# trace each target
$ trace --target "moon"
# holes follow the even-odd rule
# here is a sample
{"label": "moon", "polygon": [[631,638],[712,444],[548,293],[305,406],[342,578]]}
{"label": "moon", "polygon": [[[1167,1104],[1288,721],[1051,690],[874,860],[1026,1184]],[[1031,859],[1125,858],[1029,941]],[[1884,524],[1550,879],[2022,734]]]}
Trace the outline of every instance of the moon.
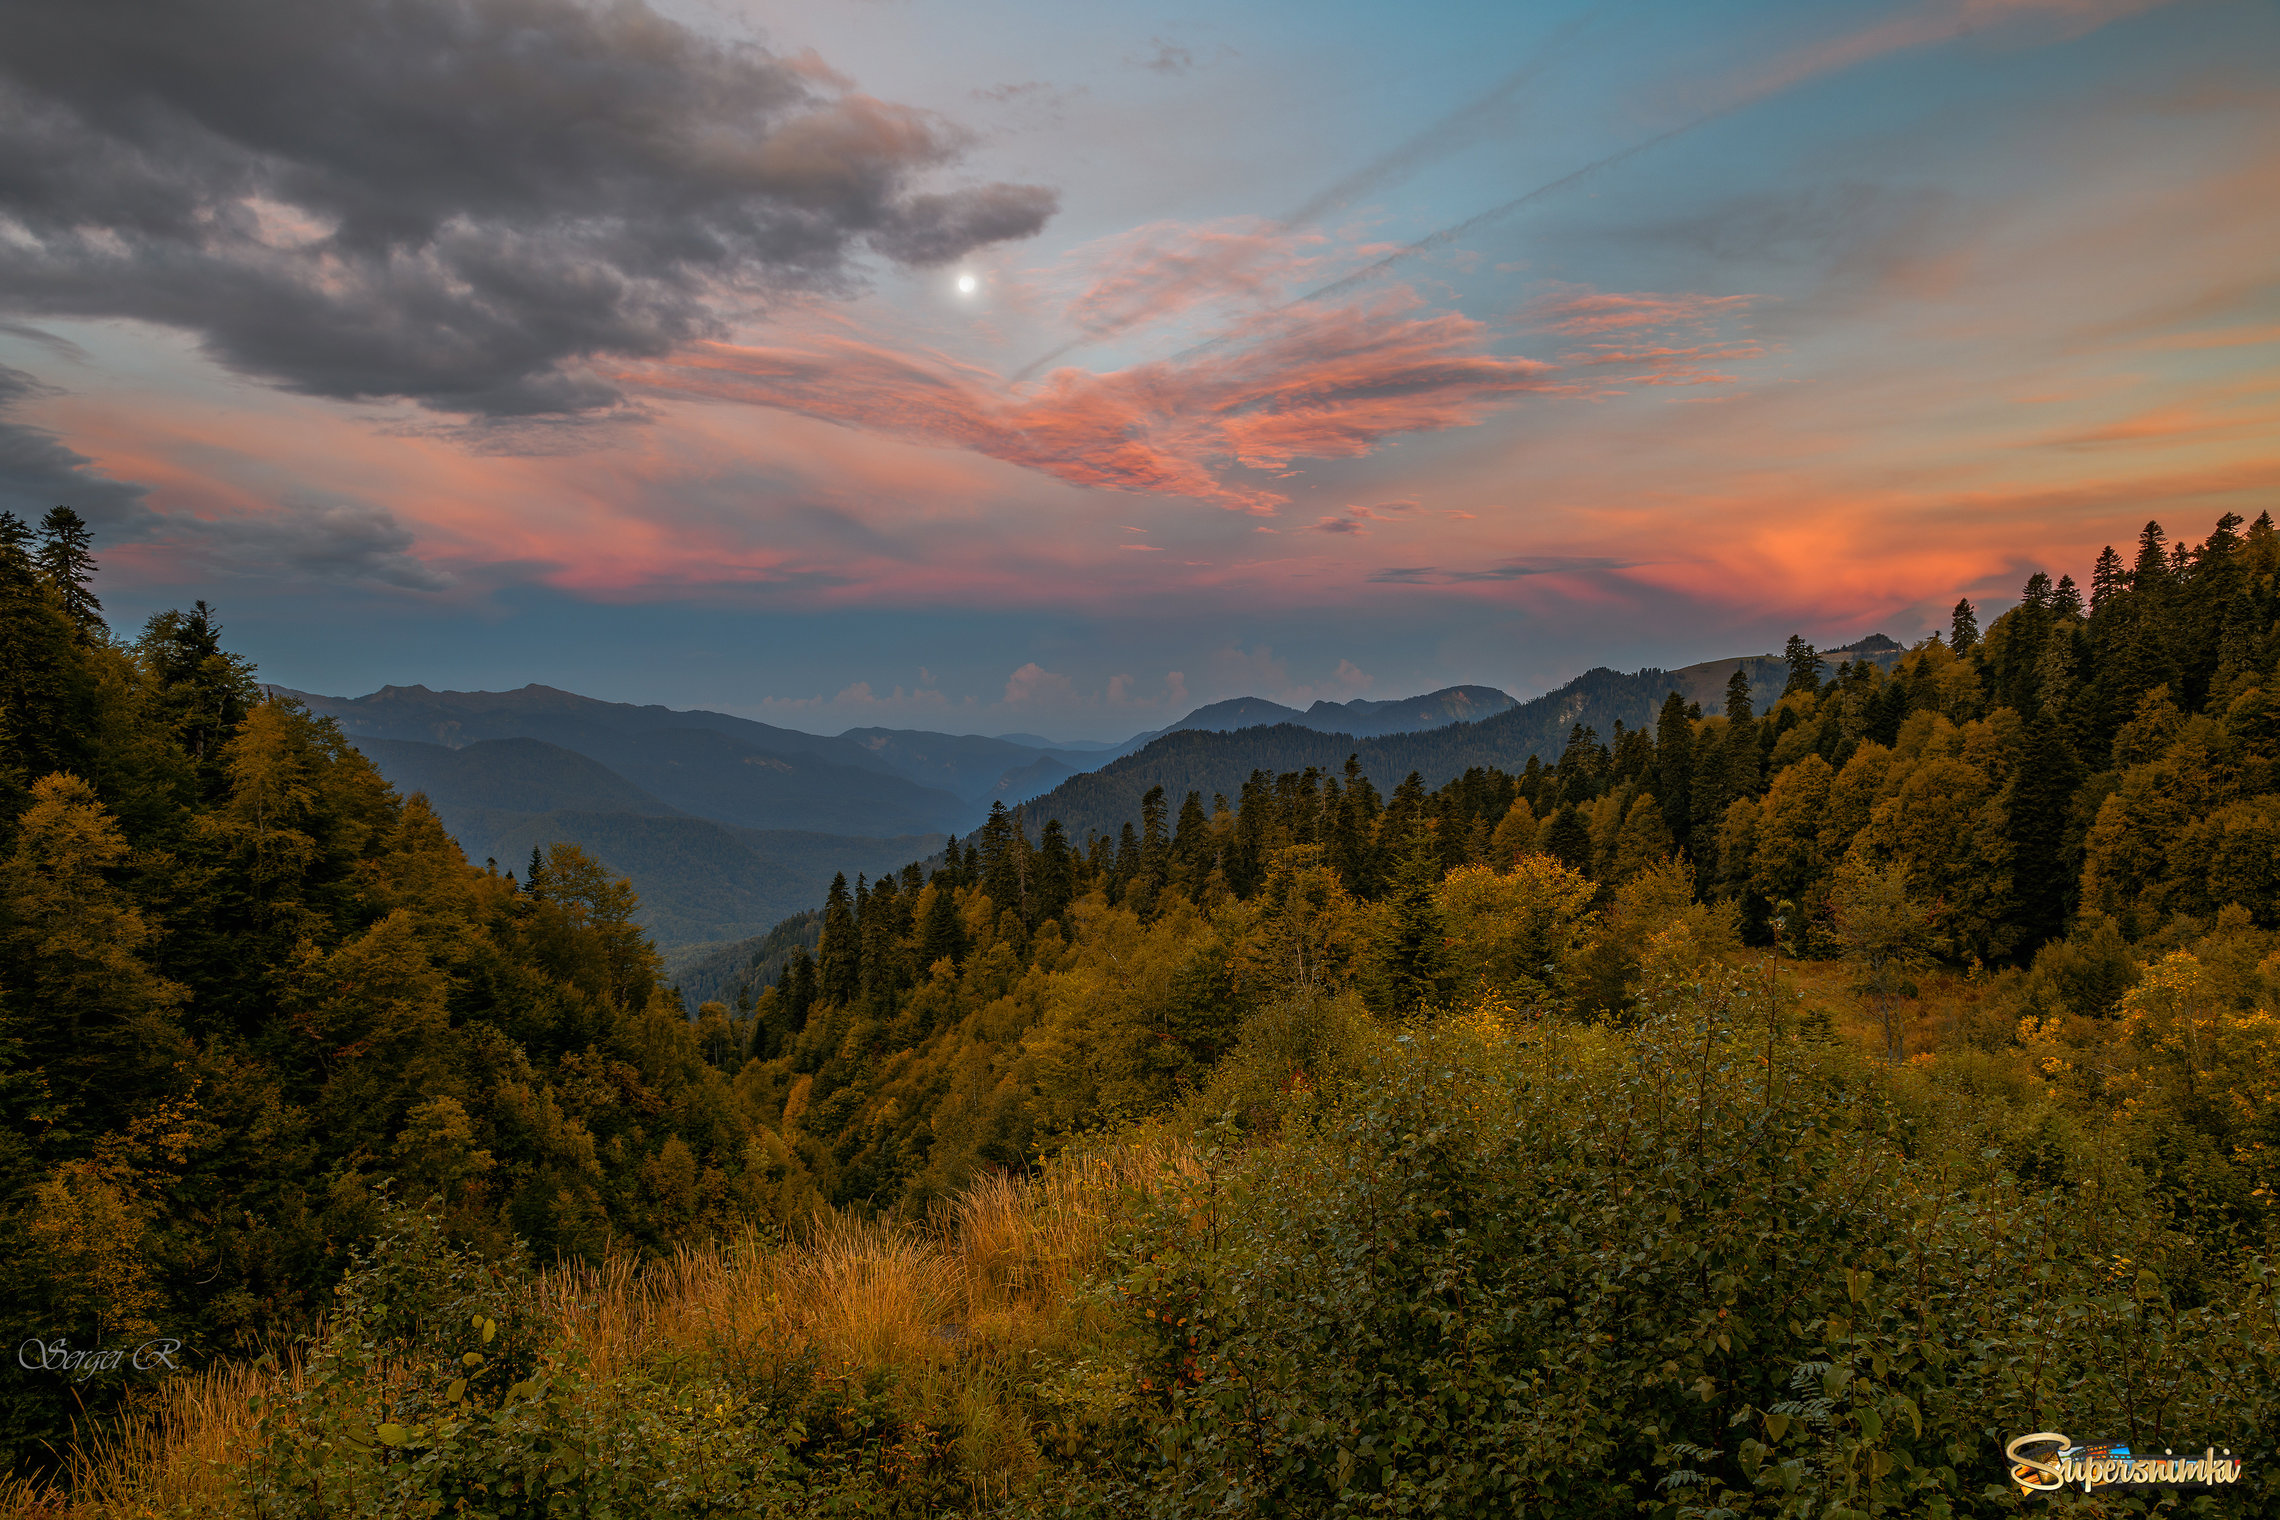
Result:
{"label": "moon", "polygon": [[970,273],[965,273],[958,276],[956,283],[957,290],[964,295],[973,295],[978,288],[978,280],[976,276]]}

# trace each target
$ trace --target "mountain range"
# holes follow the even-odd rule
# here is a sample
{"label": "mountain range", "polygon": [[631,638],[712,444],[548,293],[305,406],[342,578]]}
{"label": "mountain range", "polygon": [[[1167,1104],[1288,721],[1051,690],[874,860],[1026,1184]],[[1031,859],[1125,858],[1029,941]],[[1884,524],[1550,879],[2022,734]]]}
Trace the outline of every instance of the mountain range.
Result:
{"label": "mountain range", "polygon": [[[1667,672],[1594,670],[1526,703],[1490,686],[1458,686],[1402,700],[1317,701],[1303,710],[1251,696],[1208,704],[1171,725],[1116,742],[1057,743],[1032,734],[962,735],[871,727],[822,736],[716,712],[608,702],[536,684],[506,692],[459,692],[393,685],[356,699],[269,688],[331,718],[401,792],[422,792],[471,858],[518,870],[533,848],[573,841],[631,878],[643,902],[643,921],[671,963],[710,985],[750,958],[763,930],[819,902],[834,873],[875,875],[939,851],[947,834],[972,830],[995,802],[1014,808],[1031,831],[1057,816],[1077,842],[1137,817],[1142,794],[1161,784],[1175,804],[1190,790],[1234,797],[1253,770],[1340,769],[1351,754],[1382,791],[1415,770],[1433,785],[1476,765],[1520,770],[1531,754],[1552,762],[1577,722],[1609,735],[1615,723],[1647,724],[1669,690],[1715,707],[1734,669],[1745,669],[1763,706],[1781,688],[1782,662],[1772,655],[1734,657]],[[1901,646],[1875,635],[1831,656],[1892,662]]]}

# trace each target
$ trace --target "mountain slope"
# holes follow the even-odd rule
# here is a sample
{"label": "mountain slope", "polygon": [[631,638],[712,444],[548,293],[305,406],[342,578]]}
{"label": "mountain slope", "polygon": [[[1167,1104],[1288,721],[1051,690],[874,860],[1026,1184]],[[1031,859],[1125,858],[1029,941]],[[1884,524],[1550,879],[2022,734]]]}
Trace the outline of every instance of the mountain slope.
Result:
{"label": "mountain slope", "polygon": [[1082,841],[1091,830],[1111,835],[1125,822],[1138,820],[1142,795],[1152,786],[1163,785],[1174,809],[1189,789],[1199,792],[1208,807],[1215,792],[1233,800],[1254,768],[1273,774],[1311,766],[1336,772],[1352,754],[1382,793],[1415,770],[1433,787],[1477,765],[1522,770],[1531,755],[1555,761],[1574,723],[1586,723],[1607,737],[1618,719],[1633,727],[1652,723],[1656,709],[1674,685],[1673,674],[1650,668],[1631,675],[1602,669],[1588,672],[1553,692],[1479,722],[1450,724],[1420,732],[1359,737],[1286,724],[1221,733],[1204,730],[1176,730],[1095,772],[1075,777],[1018,810],[1032,831],[1058,816],[1073,839]]}
{"label": "mountain slope", "polygon": [[[1018,810],[1032,832],[1056,816],[1079,842],[1092,830],[1110,835],[1140,815],[1140,799],[1151,786],[1162,785],[1175,810],[1189,789],[1199,792],[1208,807],[1215,792],[1233,800],[1254,768],[1273,774],[1305,768],[1340,770],[1350,753],[1382,793],[1416,770],[1428,786],[1437,786],[1477,765],[1519,772],[1532,756],[1548,764],[1557,760],[1575,724],[1587,725],[1608,740],[1618,721],[1632,728],[1651,725],[1665,697],[1674,690],[1710,711],[1720,708],[1733,669],[1746,668],[1753,687],[1753,706],[1762,714],[1778,696],[1788,673],[1780,656],[1733,657],[1668,671],[1650,668],[1629,674],[1603,668],[1588,671],[1558,689],[1475,722],[1456,722],[1412,732],[1322,733],[1294,722],[1222,733],[1197,728],[1169,731],[1097,771],[1075,777]],[[1864,659],[1888,668],[1903,651],[1893,640],[1874,635],[1825,655],[1832,667],[1846,659]],[[1365,704],[1364,721],[1398,721],[1424,703],[1462,693],[1504,695],[1487,688],[1454,688],[1406,703]]]}
{"label": "mountain slope", "polygon": [[399,793],[422,793],[470,859],[519,872],[532,851],[557,842],[575,843],[630,880],[641,899],[640,921],[666,951],[749,936],[821,899],[833,874],[888,871],[939,849],[944,835],[929,830],[882,838],[798,830],[754,830],[680,812],[588,756],[534,739],[484,739],[460,748],[366,737],[355,742]]}
{"label": "mountain slope", "polygon": [[1206,705],[1167,727],[1137,735],[1117,749],[1118,756],[1133,754],[1166,734],[1190,730],[1229,732],[1245,728],[1288,724],[1317,731],[1363,737],[1427,730],[1491,717],[1519,705],[1506,693],[1490,686],[1456,686],[1410,698],[1374,701],[1358,699],[1343,704],[1320,699],[1303,711],[1259,697],[1232,698]]}
{"label": "mountain slope", "polygon": [[1098,752],[979,736],[877,728],[850,729],[839,736],[906,777],[927,786],[940,788],[968,800],[986,800],[1003,794],[1011,778],[1050,762],[1064,776],[1099,761]]}
{"label": "mountain slope", "polygon": [[722,734],[757,749],[789,757],[810,757],[857,768],[893,772],[887,761],[839,738],[810,734],[715,712],[609,702],[533,683],[516,690],[496,692],[433,691],[421,685],[383,687],[361,698],[340,698],[270,688],[307,704],[314,712],[336,718],[347,735],[414,740],[456,748],[488,738],[535,737],[578,749],[575,739],[598,729],[630,733],[697,728]]}
{"label": "mountain slope", "polygon": [[451,827],[450,812],[480,810],[537,813],[571,810],[669,816],[677,811],[590,757],[540,740],[524,738],[482,740],[458,749],[430,743],[364,737],[353,741],[401,794],[424,793]]}
{"label": "mountain slope", "polygon": [[968,824],[975,809],[968,800],[896,773],[878,754],[852,742],[781,729],[721,714],[602,702],[535,685],[504,693],[434,692],[422,687],[390,687],[354,700],[287,691],[318,714],[334,717],[348,736],[462,748],[488,739],[537,739],[597,761],[667,807],[749,829],[792,829],[875,836],[944,831]]}
{"label": "mountain slope", "polygon": [[1477,722],[1509,711],[1521,704],[1500,689],[1475,685],[1450,687],[1414,698],[1374,701],[1358,699],[1343,704],[1317,700],[1299,721],[1312,728],[1366,737],[1427,730],[1463,722]]}
{"label": "mountain slope", "polygon": [[631,880],[641,899],[640,919],[667,952],[749,937],[823,900],[834,873],[879,875],[940,850],[945,836],[938,833],[865,839],[800,831],[763,831],[732,828],[706,819],[568,812],[468,820],[470,827],[492,829],[479,853],[460,835],[472,858],[489,856],[518,869],[531,850],[559,840],[573,842]]}

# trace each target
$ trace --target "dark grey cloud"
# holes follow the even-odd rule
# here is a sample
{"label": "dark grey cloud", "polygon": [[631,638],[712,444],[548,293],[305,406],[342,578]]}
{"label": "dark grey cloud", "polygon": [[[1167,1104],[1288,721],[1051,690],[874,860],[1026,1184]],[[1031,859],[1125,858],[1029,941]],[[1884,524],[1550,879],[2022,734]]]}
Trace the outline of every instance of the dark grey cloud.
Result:
{"label": "dark grey cloud", "polygon": [[380,585],[415,591],[440,591],[452,584],[451,578],[413,556],[414,535],[384,509],[360,502],[287,503],[280,511],[255,517],[200,518],[177,515],[164,519],[162,535],[169,551],[217,576],[244,576],[271,585],[280,582]]}
{"label": "dark grey cloud", "polygon": [[0,507],[35,523],[51,507],[68,504],[94,527],[99,547],[133,543],[156,544],[170,560],[212,574],[336,583],[378,584],[429,592],[447,587],[451,579],[413,556],[414,535],[384,509],[357,500],[289,501],[263,516],[203,518],[187,514],[162,515],[146,504],[146,487],[110,478],[48,430],[10,415],[23,402],[57,390],[22,371],[0,364]]}
{"label": "dark grey cloud", "polygon": [[88,362],[90,356],[81,346],[62,337],[29,324],[0,319],[0,336],[16,338],[37,345],[53,357],[80,363]]}
{"label": "dark grey cloud", "polygon": [[613,404],[617,392],[588,360],[657,354],[720,329],[722,313],[785,288],[845,289],[863,252],[922,266],[1039,230],[1056,205],[1048,189],[1004,184],[929,190],[924,179],[955,161],[965,139],[936,117],[856,93],[814,61],[708,39],[632,0],[593,8],[567,0],[90,0],[0,6],[0,306],[22,316],[137,318],[193,331],[220,362],[306,393],[343,398],[408,397],[436,410],[508,417],[583,412]]}
{"label": "dark grey cloud", "polygon": [[1449,570],[1433,567],[1391,567],[1374,572],[1367,578],[1370,583],[1404,585],[1429,585],[1505,581],[1543,575],[1633,568],[1643,562],[1606,558],[1575,557],[1508,561],[1486,568]]}
{"label": "dark grey cloud", "polygon": [[56,505],[72,506],[100,532],[112,537],[138,530],[153,517],[143,503],[144,487],[103,476],[89,459],[67,446],[51,431],[16,419],[10,414],[25,401],[52,389],[23,371],[0,364],[0,508],[34,522]]}

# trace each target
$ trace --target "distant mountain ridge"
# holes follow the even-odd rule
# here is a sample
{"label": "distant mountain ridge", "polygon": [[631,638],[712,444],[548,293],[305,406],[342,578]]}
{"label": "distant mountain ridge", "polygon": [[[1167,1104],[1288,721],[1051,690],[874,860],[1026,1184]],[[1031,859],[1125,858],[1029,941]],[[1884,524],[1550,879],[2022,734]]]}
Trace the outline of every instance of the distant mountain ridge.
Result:
{"label": "distant mountain ridge", "polygon": [[[1145,791],[1160,784],[1175,809],[1191,789],[1209,806],[1215,794],[1234,799],[1254,769],[1274,774],[1312,767],[1337,773],[1351,754],[1382,794],[1414,771],[1432,788],[1476,766],[1522,771],[1531,757],[1554,763],[1576,724],[1587,725],[1607,740],[1618,722],[1633,728],[1649,725],[1672,690],[1712,711],[1722,706],[1727,683],[1736,667],[1747,670],[1757,711],[1768,710],[1786,682],[1788,668],[1780,655],[1730,657],[1669,671],[1649,667],[1632,674],[1596,667],[1553,691],[1475,721],[1446,723],[1429,729],[1362,735],[1324,731],[1289,721],[1223,731],[1183,725],[1098,769],[1072,778],[1017,810],[1032,833],[1057,816],[1074,841],[1096,832],[1112,836],[1128,820],[1137,821]],[[1848,659],[1866,659],[1888,666],[1904,651],[1898,643],[1879,634],[1823,654],[1832,666]],[[1242,704],[1253,713],[1271,704]]]}
{"label": "distant mountain ridge", "polygon": [[1319,699],[1303,711],[1259,697],[1234,698],[1202,706],[1174,724],[1138,735],[1115,748],[1118,756],[1133,753],[1162,736],[1185,730],[1234,731],[1243,728],[1287,724],[1322,732],[1361,737],[1426,730],[1490,717],[1519,705],[1514,698],[1497,688],[1462,684],[1406,699],[1378,700],[1357,699],[1342,703]]}
{"label": "distant mountain ridge", "polygon": [[1477,765],[1522,769],[1531,753],[1555,760],[1574,724],[1583,722],[1608,735],[1618,719],[1632,726],[1650,722],[1677,675],[1651,668],[1632,674],[1596,668],[1550,693],[1474,722],[1455,722],[1420,731],[1360,736],[1288,723],[1223,731],[1185,727],[1163,734],[1138,751],[1068,781],[1017,810],[1032,833],[1057,816],[1074,841],[1096,832],[1112,836],[1126,820],[1138,820],[1142,795],[1161,784],[1175,808],[1189,790],[1198,791],[1208,807],[1215,794],[1234,799],[1254,768],[1273,774],[1307,767],[1338,773],[1351,754],[1382,793],[1414,770],[1432,787]]}
{"label": "distant mountain ridge", "polygon": [[939,850],[946,834],[929,830],[885,837],[747,828],[671,808],[588,756],[535,739],[480,740],[457,750],[429,743],[367,738],[354,741],[401,793],[422,793],[470,859],[520,874],[531,852],[559,841],[574,842],[632,880],[641,899],[641,921],[669,956],[685,954],[688,947],[741,939],[821,900],[835,872],[878,874]]}
{"label": "distant mountain ridge", "polygon": [[[1205,704],[1172,725],[1117,743],[1053,744],[1029,733],[993,737],[871,727],[821,736],[715,712],[609,702],[536,684],[505,692],[437,691],[411,684],[346,699],[269,687],[336,721],[399,791],[424,793],[470,857],[518,870],[533,846],[574,841],[631,878],[644,903],[643,921],[676,964],[715,946],[736,952],[755,932],[819,901],[835,872],[877,874],[939,851],[944,834],[971,830],[995,802],[1014,808],[1032,832],[1056,816],[1077,840],[1137,818],[1141,795],[1159,783],[1176,802],[1190,790],[1235,797],[1252,771],[1340,770],[1352,754],[1382,792],[1414,770],[1433,786],[1475,765],[1520,770],[1531,754],[1553,761],[1579,721],[1609,736],[1615,723],[1648,724],[1669,690],[1715,708],[1734,669],[1746,670],[1764,707],[1787,676],[1780,657],[1763,654],[1630,674],[1598,668],[1525,703],[1496,688],[1466,684],[1397,700],[1317,701],[1303,711],[1254,696]],[[1892,663],[1902,646],[1875,634],[1827,656]]]}

